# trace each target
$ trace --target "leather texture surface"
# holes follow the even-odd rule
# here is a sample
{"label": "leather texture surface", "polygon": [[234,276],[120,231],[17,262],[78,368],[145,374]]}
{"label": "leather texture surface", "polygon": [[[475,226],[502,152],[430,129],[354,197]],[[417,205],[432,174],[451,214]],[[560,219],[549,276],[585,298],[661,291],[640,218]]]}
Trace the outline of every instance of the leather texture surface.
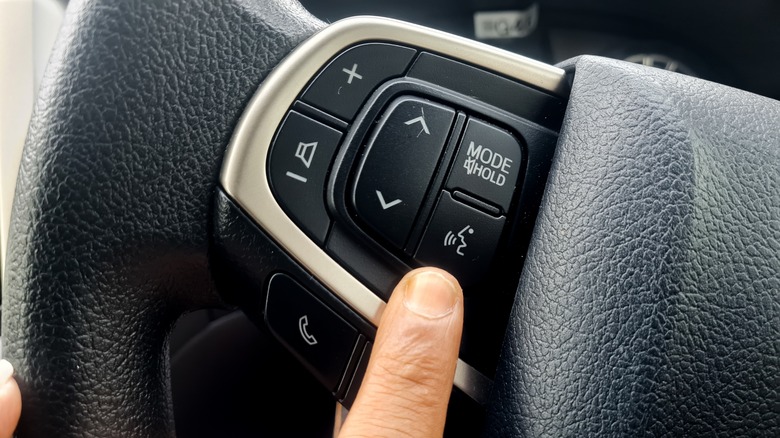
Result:
{"label": "leather texture surface", "polygon": [[575,69],[571,98],[513,310],[489,415],[488,436],[780,436],[780,102],[693,78],[601,58],[581,57],[570,65]]}
{"label": "leather texture surface", "polygon": [[71,1],[44,80],[25,149],[17,189],[3,293],[3,344],[5,356],[15,365],[23,396],[20,437],[173,436],[174,430],[171,411],[167,333],[181,312],[217,302],[208,262],[210,219],[222,157],[237,120],[262,79],[293,47],[324,25],[291,0],[151,1]]}

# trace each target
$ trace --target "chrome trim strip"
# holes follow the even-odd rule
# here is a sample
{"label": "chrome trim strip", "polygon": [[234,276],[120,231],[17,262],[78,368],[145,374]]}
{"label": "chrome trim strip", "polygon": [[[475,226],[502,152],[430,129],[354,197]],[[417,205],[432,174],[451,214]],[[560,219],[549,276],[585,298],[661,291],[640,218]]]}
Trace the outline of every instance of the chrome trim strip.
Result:
{"label": "chrome trim strip", "polygon": [[[477,65],[563,97],[567,95],[568,87],[563,70],[505,51],[473,41],[416,25],[389,19],[373,17],[355,17],[336,22],[300,45],[267,77],[249,104],[241,118],[227,151],[221,174],[221,183],[226,192],[294,258],[312,274],[352,308],[374,325],[378,325],[385,303],[343,268],[302,232],[283,211],[273,196],[266,174],[266,157],[275,132],[291,105],[309,81],[332,57],[346,48],[363,41],[386,41],[395,42],[439,53]],[[459,359],[454,384],[479,403],[485,404],[492,384],[491,380]]]}

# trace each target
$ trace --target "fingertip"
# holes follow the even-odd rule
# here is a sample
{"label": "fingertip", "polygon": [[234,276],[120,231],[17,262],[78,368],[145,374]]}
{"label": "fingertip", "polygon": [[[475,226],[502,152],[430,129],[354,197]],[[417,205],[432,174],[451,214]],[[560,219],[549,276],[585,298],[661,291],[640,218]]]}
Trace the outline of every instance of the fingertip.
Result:
{"label": "fingertip", "polygon": [[13,375],[14,369],[11,363],[4,359],[0,360],[0,385],[3,385],[11,379]]}
{"label": "fingertip", "polygon": [[461,299],[461,293],[455,283],[440,272],[433,270],[425,270],[416,273],[407,282],[403,297],[403,302],[407,309],[422,317],[431,318],[440,318],[450,314]]}
{"label": "fingertip", "polygon": [[447,272],[436,268],[421,268],[410,272],[399,283],[392,295],[381,321],[373,351],[363,383],[340,436],[386,436],[388,432],[408,429],[424,436],[440,436],[443,430],[447,407],[456,365],[463,320],[463,297],[461,287],[455,278]]}
{"label": "fingertip", "polygon": [[404,284],[420,276],[424,276],[430,274],[434,274],[438,275],[445,280],[449,282],[458,294],[462,294],[462,289],[458,280],[449,272],[443,269],[435,267],[420,267],[412,270],[406,274],[400,283]]}
{"label": "fingertip", "polygon": [[14,370],[12,365],[7,360],[0,360],[0,438],[12,437],[17,425],[21,411],[21,396],[19,388],[13,377]]}

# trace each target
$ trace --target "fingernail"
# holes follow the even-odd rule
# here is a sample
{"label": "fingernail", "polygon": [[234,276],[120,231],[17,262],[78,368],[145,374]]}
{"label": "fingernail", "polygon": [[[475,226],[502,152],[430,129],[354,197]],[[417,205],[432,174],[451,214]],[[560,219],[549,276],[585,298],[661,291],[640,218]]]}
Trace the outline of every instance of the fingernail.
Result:
{"label": "fingernail", "polygon": [[0,385],[3,385],[11,379],[13,375],[14,369],[11,363],[4,359],[0,361]]}
{"label": "fingernail", "polygon": [[414,276],[408,280],[404,298],[404,303],[407,308],[417,314],[429,318],[439,318],[445,316],[453,311],[459,296],[453,283],[443,275],[437,272],[425,271]]}

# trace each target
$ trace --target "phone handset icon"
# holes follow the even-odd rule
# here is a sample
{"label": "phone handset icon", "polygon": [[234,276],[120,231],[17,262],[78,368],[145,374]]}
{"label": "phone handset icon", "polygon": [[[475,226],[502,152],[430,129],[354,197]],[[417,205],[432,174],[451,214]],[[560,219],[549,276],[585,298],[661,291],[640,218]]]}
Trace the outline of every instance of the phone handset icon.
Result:
{"label": "phone handset icon", "polygon": [[309,334],[307,329],[308,325],[308,318],[306,314],[300,318],[298,322],[299,328],[300,333],[305,342],[309,345],[316,345],[318,341],[316,339],[313,335]]}

